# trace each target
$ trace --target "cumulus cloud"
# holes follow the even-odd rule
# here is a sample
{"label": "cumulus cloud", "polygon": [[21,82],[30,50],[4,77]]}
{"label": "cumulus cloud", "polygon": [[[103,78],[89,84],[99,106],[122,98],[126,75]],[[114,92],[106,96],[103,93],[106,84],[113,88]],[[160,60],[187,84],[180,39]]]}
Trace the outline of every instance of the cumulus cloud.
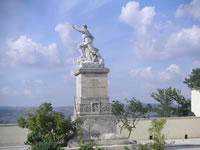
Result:
{"label": "cumulus cloud", "polygon": [[125,7],[123,5],[120,16],[119,17],[120,21],[124,22],[129,25],[133,27],[137,33],[142,34],[146,34],[147,32],[147,28],[152,24],[155,14],[156,14],[155,9],[154,7],[145,7],[140,10],[139,7],[139,3],[134,1],[131,1],[127,3]]}
{"label": "cumulus cloud", "polygon": [[[154,21],[154,17],[156,14],[154,7],[146,7],[139,9],[139,3],[132,1],[127,3],[125,7],[122,7],[122,10],[119,19],[123,22],[131,26],[136,33],[136,37],[131,46],[137,58],[141,59],[158,60],[165,60],[174,58],[182,56],[193,57],[200,57],[200,26],[194,25],[192,27],[184,28],[178,28],[170,22],[168,22],[163,25],[156,24]],[[198,3],[193,1],[192,3]],[[152,28],[147,28],[150,27]]]}
{"label": "cumulus cloud", "polygon": [[55,30],[57,32],[58,32],[62,42],[65,47],[69,49],[68,50],[72,53],[77,42],[75,39],[74,35],[73,34],[73,29],[71,24],[67,23],[63,24],[60,24],[56,25]]}
{"label": "cumulus cloud", "polygon": [[171,80],[177,76],[179,73],[180,75],[180,67],[179,66],[175,64],[172,64],[163,71],[158,74],[159,79],[162,80]]}
{"label": "cumulus cloud", "polygon": [[134,70],[131,70],[130,73],[133,77],[141,77],[145,79],[153,79],[154,77],[154,73],[152,71],[152,67],[145,67],[143,68],[138,68]]}
{"label": "cumulus cloud", "polygon": [[165,46],[166,52],[167,53],[171,55],[171,56],[175,55],[175,56],[179,55],[183,55],[186,56],[191,55],[195,56],[200,55],[200,50],[199,52],[200,46],[200,27],[195,25],[194,25],[190,28],[183,28],[181,31],[174,33],[171,34],[168,39]]}
{"label": "cumulus cloud", "polygon": [[7,43],[9,49],[8,50],[7,55],[9,59],[13,65],[41,65],[39,66],[46,65],[59,65],[61,62],[59,54],[59,52],[55,43],[50,44],[47,46],[45,46],[39,43],[35,42],[30,38],[26,37],[28,36],[22,35],[24,36],[20,36],[18,39],[14,40],[9,40]]}
{"label": "cumulus cloud", "polygon": [[179,5],[178,9],[176,11],[176,15],[177,17],[190,16],[194,19],[200,21],[200,1],[198,0],[192,0],[190,4],[183,4]]}

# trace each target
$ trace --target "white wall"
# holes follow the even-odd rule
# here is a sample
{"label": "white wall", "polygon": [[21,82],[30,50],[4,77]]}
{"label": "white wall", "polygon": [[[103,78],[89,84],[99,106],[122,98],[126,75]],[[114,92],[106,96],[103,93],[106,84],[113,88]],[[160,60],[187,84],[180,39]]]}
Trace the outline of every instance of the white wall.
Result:
{"label": "white wall", "polygon": [[[164,118],[162,119],[167,119],[167,121],[164,127],[163,132],[167,138],[168,139],[184,139],[186,133],[188,136],[188,138],[200,138],[200,117],[177,117],[171,118],[171,117],[169,118]],[[131,134],[130,137],[131,140],[149,140],[149,136],[148,130],[151,126],[151,123],[152,119],[141,119],[136,126],[136,127]],[[126,136],[128,135],[128,131],[127,130],[123,130],[122,133],[122,135]],[[121,128],[117,127],[117,131],[119,134],[120,129]],[[161,118],[156,118],[159,119]]]}
{"label": "white wall", "polygon": [[[200,138],[200,117],[178,117],[176,118],[164,118],[168,120],[167,121],[164,128],[163,132],[167,137],[169,139],[184,139],[185,134],[187,134],[189,139],[190,138]],[[6,125],[0,125],[0,147],[3,146],[10,146],[23,145],[25,140],[26,140],[26,135],[28,134],[28,130],[27,129],[23,129],[18,127],[17,124],[8,124]],[[133,131],[130,137],[130,140],[147,140],[149,139],[149,135],[148,130],[151,126],[151,120],[153,119],[141,119],[138,123],[136,127]],[[125,136],[129,135],[128,134],[127,130],[123,130],[122,133]],[[117,130],[119,134],[119,127],[117,127]]]}
{"label": "white wall", "polygon": [[196,90],[192,90],[191,95],[191,109],[192,111],[196,116],[200,117],[200,91]]}
{"label": "white wall", "polygon": [[0,125],[0,146],[9,146],[24,145],[24,141],[26,140],[26,135],[28,134],[28,130],[27,129],[19,128],[17,124],[6,124],[4,125]]}

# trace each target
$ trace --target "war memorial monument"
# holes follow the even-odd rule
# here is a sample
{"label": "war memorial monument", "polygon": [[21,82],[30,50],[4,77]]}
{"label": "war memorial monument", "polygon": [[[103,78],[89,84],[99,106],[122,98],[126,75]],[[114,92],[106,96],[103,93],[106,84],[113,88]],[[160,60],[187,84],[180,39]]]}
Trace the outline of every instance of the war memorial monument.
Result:
{"label": "war memorial monument", "polygon": [[105,66],[103,57],[100,54],[99,50],[93,46],[93,42],[94,38],[92,34],[88,30],[86,24],[82,24],[82,28],[79,28],[74,25],[71,26],[77,31],[82,33],[82,42],[78,46],[81,56],[77,60],[77,68],[74,73],[76,77],[76,92],[74,108],[74,117],[77,118],[77,117],[83,121],[82,129],[83,133],[83,137],[85,141],[90,139],[94,140],[94,143],[98,145],[124,144],[129,143],[128,139],[116,133],[116,128],[115,117],[111,111],[111,103],[109,102],[108,89],[108,78],[109,68],[106,68]]}

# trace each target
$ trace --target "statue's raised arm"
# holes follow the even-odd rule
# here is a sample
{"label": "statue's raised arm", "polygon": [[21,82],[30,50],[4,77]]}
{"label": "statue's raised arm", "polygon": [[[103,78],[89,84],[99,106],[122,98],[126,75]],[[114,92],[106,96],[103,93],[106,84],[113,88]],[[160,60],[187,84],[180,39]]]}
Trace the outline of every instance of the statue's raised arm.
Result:
{"label": "statue's raised arm", "polygon": [[72,25],[73,28],[79,32],[83,33],[84,31],[83,30],[79,28],[74,25]]}

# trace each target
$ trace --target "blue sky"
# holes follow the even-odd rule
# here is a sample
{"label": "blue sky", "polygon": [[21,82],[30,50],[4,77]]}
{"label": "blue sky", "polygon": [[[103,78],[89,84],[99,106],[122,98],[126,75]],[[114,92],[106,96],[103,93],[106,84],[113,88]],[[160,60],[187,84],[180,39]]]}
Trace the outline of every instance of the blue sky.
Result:
{"label": "blue sky", "polygon": [[79,27],[83,24],[87,24],[89,31],[95,36],[94,45],[99,49],[101,54],[104,58],[106,67],[110,68],[109,79],[109,92],[110,100],[123,100],[127,98],[135,97],[146,103],[152,103],[156,102],[150,96],[150,92],[155,92],[159,88],[166,88],[171,86],[181,90],[183,95],[190,98],[190,90],[183,83],[184,78],[191,72],[192,68],[200,67],[200,1],[198,0],[137,0],[134,1],[122,0],[43,0],[0,0],[0,106],[38,106],[43,102],[49,102],[56,106],[72,106],[74,102],[75,90],[75,77],[72,75],[76,65],[76,58],[80,55],[76,45],[81,42],[81,34],[75,31],[70,25],[74,24]]}

